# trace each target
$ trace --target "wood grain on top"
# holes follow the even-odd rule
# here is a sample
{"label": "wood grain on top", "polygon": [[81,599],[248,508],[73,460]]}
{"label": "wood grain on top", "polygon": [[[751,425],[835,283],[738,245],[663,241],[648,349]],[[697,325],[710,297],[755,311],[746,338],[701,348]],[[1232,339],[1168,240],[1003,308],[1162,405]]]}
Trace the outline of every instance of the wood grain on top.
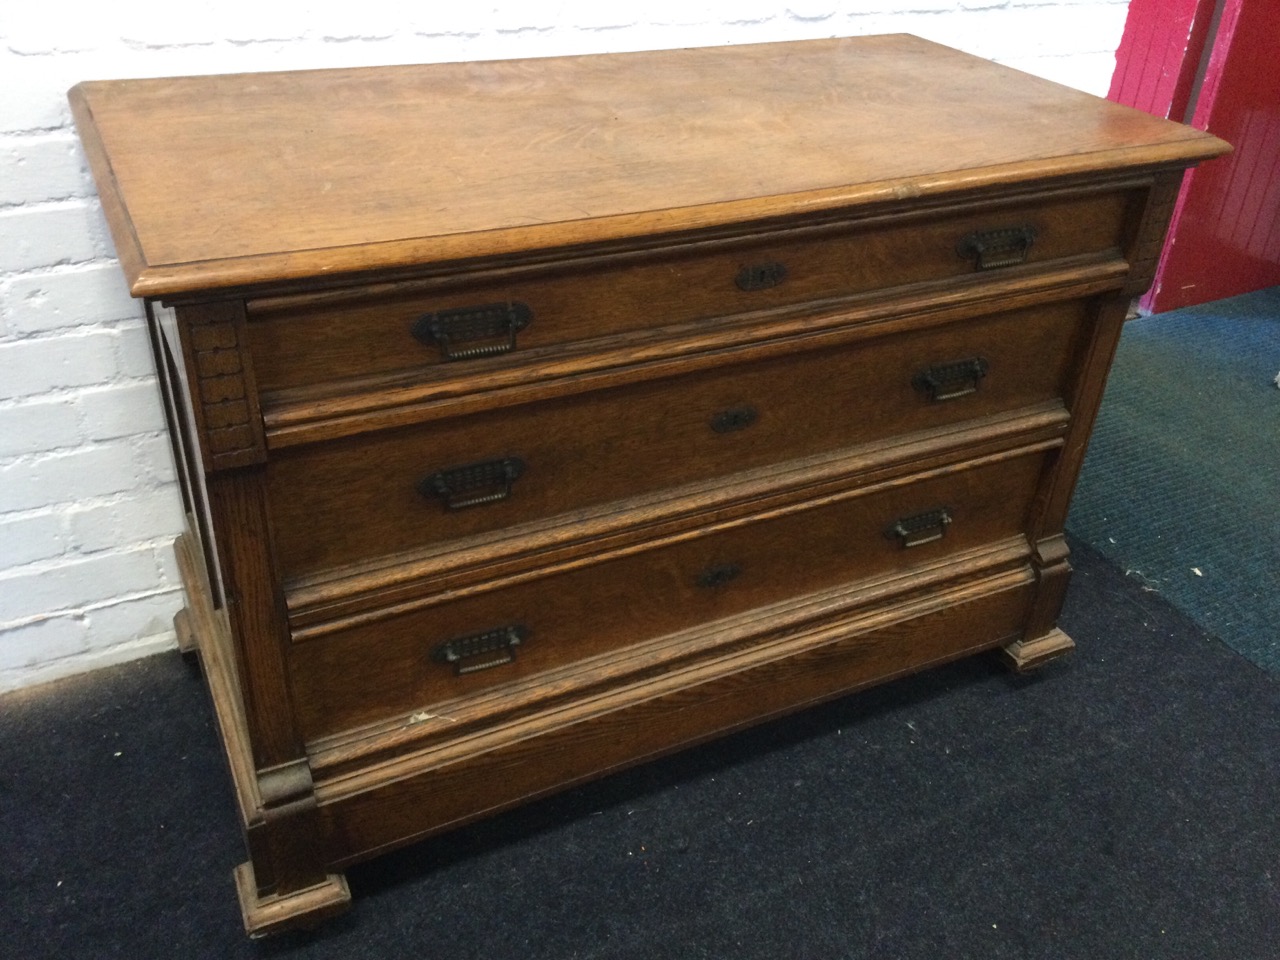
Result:
{"label": "wood grain on top", "polygon": [[1225,151],[1226,145],[1210,136],[913,37],[889,36],[561,58],[82,83],[69,94],[133,294],[155,296],[642,236],[756,218],[1098,170],[1194,162]]}

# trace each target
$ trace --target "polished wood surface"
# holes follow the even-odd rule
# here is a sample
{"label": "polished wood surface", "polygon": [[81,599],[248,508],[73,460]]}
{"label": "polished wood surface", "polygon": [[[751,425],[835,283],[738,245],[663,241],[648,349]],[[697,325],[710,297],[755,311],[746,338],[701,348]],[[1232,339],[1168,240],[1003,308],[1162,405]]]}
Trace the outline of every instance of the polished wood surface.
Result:
{"label": "polished wood surface", "polygon": [[73,103],[134,295],[151,296],[391,268],[644,236],[790,214],[1022,182],[1040,177],[1196,160],[1222,149],[1220,142],[1199,133],[907,35],[551,59],[86,83],[71,91]]}
{"label": "polished wood surface", "polygon": [[549,399],[565,398],[598,390],[786,356],[800,350],[817,352],[966,319],[994,310],[1004,312],[1111,292],[1132,276],[1128,261],[1115,256],[1030,271],[1017,267],[971,275],[948,282],[912,284],[890,298],[873,293],[858,298],[820,301],[780,310],[713,318],[692,324],[657,327],[544,352],[530,352],[514,363],[508,356],[418,367],[412,375],[389,380],[378,376],[262,394],[262,412],[268,448],[273,451],[384,429],[449,419]]}
{"label": "polished wood surface", "polygon": [[[943,210],[922,221],[877,218],[778,231],[749,243],[700,244],[698,248],[585,264],[570,270],[509,272],[460,287],[440,282],[437,290],[423,291],[420,284],[403,284],[379,298],[330,294],[250,300],[248,336],[261,388],[267,391],[340,382],[353,374],[413,377],[433,366],[448,366],[439,349],[412,337],[413,322],[427,313],[513,301],[527,305],[533,318],[517,336],[515,349],[488,366],[509,365],[545,355],[559,345],[628,333],[698,324],[713,319],[845,298],[916,284],[972,276],[973,262],[957,255],[957,246],[967,235],[1004,228],[1029,228],[1036,237],[1023,262],[1037,265],[1116,257],[1124,242],[1122,228],[1130,207],[1141,198],[1136,190],[1070,192],[1059,198],[1003,205],[981,204]],[[745,269],[776,266],[785,271],[775,285],[743,290],[737,282]]]}
{"label": "polished wood surface", "polygon": [[[829,349],[582,395],[282,451],[268,465],[268,491],[274,502],[276,549],[282,571],[288,580],[558,516],[590,507],[939,426],[1026,407],[1061,397],[1066,388],[1067,363],[1092,309],[1088,301],[1067,301]],[[419,489],[422,479],[449,468],[515,456],[525,465],[506,499],[454,511]],[[973,392],[937,400],[916,381],[934,367],[980,360],[986,369]],[[741,423],[720,423],[739,414]]]}
{"label": "polished wood surface", "polygon": [[1032,669],[1072,648],[1056,622],[1071,573],[1063,526],[1129,299],[1149,283],[1184,167],[1227,149],[1220,141],[907,36],[592,57],[80,84],[70,97],[125,271],[147,310],[189,528],[177,546],[188,606],[176,626],[206,668],[249,853],[234,875],[247,931],[255,935],[318,921],[350,901],[341,869],[378,852],[643,759],[960,655],[996,650],[1016,670]]}
{"label": "polished wood surface", "polygon": [[[1043,448],[1004,454],[961,470],[947,469],[933,475],[854,489],[858,495],[761,521],[712,531],[672,544],[526,580],[520,584],[456,599],[448,594],[414,614],[370,621],[349,630],[294,645],[292,653],[298,716],[308,738],[324,736],[421,709],[437,713],[438,704],[502,684],[519,683],[563,664],[799,596],[933,563],[941,556],[960,553],[1018,535],[1024,527],[1037,479],[1044,465]],[[438,645],[453,638],[518,623],[529,632],[510,662],[456,677],[448,664],[432,662],[429,654]],[[907,547],[889,533],[899,521],[939,509],[947,511],[947,529],[938,539]]]}
{"label": "polished wood surface", "polygon": [[[795,610],[766,619],[757,616],[749,630],[742,624],[721,625],[721,632],[750,634],[755,643],[714,660],[682,664],[543,714],[512,718],[495,729],[441,740],[384,766],[378,775],[335,768],[334,776],[318,789],[323,821],[323,844],[353,862],[419,837],[455,826],[677,748],[689,746],[852,690],[987,649],[1016,634],[1034,596],[1028,569],[1001,570],[857,612],[830,610],[822,621]],[[447,712],[424,719],[420,728],[459,727],[466,720]],[[375,776],[396,779],[394,790],[368,790]]]}

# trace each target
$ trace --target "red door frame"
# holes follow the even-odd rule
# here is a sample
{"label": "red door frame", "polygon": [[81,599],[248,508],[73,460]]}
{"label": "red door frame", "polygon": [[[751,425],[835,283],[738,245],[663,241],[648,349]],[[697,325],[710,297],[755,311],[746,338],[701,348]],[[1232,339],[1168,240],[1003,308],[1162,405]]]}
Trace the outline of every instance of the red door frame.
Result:
{"label": "red door frame", "polygon": [[1280,65],[1280,0],[1132,0],[1110,93],[1111,99],[1206,129],[1233,144],[1236,152],[1191,171],[1185,180],[1152,290],[1143,300],[1143,308],[1154,313],[1280,284]]}
{"label": "red door frame", "polygon": [[1216,0],[1131,0],[1125,29],[1116,57],[1117,64],[1107,99],[1162,117],[1185,122],[1191,119],[1186,115],[1213,18]]}

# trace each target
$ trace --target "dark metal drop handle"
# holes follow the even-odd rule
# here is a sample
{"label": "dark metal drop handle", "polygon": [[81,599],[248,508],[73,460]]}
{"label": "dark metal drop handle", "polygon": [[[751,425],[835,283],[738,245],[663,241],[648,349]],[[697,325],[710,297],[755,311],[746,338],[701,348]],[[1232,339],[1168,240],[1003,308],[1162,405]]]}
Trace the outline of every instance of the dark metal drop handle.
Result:
{"label": "dark metal drop handle", "polygon": [[928,394],[931,401],[945,401],[969,395],[977,392],[980,382],[987,374],[989,367],[988,361],[980,356],[954,362],[931,366],[916,375],[912,381],[914,387]]}
{"label": "dark metal drop handle", "polygon": [[513,482],[525,472],[525,463],[514,456],[499,459],[450,468],[427,476],[418,485],[418,490],[424,497],[440,499],[448,511],[484,505],[507,499],[511,494]]}
{"label": "dark metal drop handle", "polygon": [[1036,237],[1036,230],[1028,225],[972,233],[961,239],[957,246],[957,253],[961,258],[974,261],[976,270],[985,270],[1011,266],[1025,262]]}
{"label": "dark metal drop handle", "polygon": [[902,549],[916,547],[942,539],[953,520],[947,508],[938,508],[923,513],[900,519],[885,532],[887,537],[898,540]]}
{"label": "dark metal drop handle", "polygon": [[526,640],[530,631],[520,623],[451,639],[434,646],[430,655],[433,662],[452,666],[455,675],[464,675],[514,662],[516,658],[516,648]]}
{"label": "dark metal drop handle", "polygon": [[[525,303],[514,302],[450,309],[422,315],[412,326],[413,337],[426,345],[439,347],[441,360],[452,361],[473,359],[506,353],[515,350],[517,333],[527,327],[534,317],[532,311]],[[488,341],[471,346],[458,346],[474,341]]]}

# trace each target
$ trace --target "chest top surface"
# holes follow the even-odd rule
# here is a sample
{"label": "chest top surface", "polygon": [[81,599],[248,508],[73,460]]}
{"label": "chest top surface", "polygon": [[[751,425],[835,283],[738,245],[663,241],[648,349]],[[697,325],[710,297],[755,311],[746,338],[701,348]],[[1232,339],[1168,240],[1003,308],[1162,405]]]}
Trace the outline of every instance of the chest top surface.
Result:
{"label": "chest top surface", "polygon": [[162,296],[634,238],[745,221],[1094,172],[1192,163],[1224,151],[1227,145],[1205,134],[908,35],[870,37],[558,58],[82,83],[69,94],[126,274],[136,296]]}

